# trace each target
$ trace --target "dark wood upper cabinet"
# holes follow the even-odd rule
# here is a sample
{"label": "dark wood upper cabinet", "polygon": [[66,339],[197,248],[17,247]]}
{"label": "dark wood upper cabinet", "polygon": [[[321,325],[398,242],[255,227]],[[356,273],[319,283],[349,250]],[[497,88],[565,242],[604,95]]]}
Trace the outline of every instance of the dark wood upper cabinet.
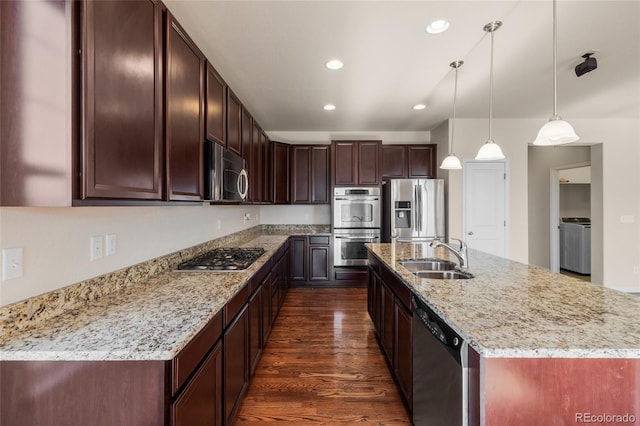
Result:
{"label": "dark wood upper cabinet", "polygon": [[381,150],[381,172],[382,178],[407,178],[407,149],[405,145],[382,145]]}
{"label": "dark wood upper cabinet", "polygon": [[251,147],[252,153],[251,158],[251,162],[249,166],[249,174],[252,191],[252,201],[257,202],[264,202],[264,193],[263,189],[264,183],[264,171],[263,173],[264,164],[263,151],[264,147],[262,143],[263,134],[256,121],[253,119],[252,128],[252,140]]}
{"label": "dark wood upper cabinet", "polygon": [[263,194],[263,201],[269,203],[273,203],[273,187],[272,164],[273,161],[272,156],[272,143],[264,131],[261,131],[260,136],[261,151],[263,158],[262,164]]}
{"label": "dark wood upper cabinet", "polygon": [[242,157],[246,162],[246,166],[249,177],[249,184],[248,188],[247,201],[255,201],[253,183],[253,176],[252,145],[252,136],[253,120],[248,110],[243,106],[241,106],[241,147]]}
{"label": "dark wood upper cabinet", "polygon": [[357,185],[357,149],[356,142],[333,142],[334,185]]}
{"label": "dark wood upper cabinet", "polygon": [[167,55],[166,96],[166,151],[168,200],[203,200],[203,153],[204,131],[204,80],[205,58],[198,48],[171,14],[167,11],[166,46]]}
{"label": "dark wood upper cabinet", "polygon": [[272,166],[273,192],[273,204],[289,204],[290,202],[289,154],[290,152],[289,146],[290,145],[278,142],[273,142],[272,147],[273,153],[272,157],[273,161]]}
{"label": "dark wood upper cabinet", "polygon": [[330,189],[329,172],[329,145],[291,145],[291,204],[328,204],[330,200],[329,187]]}
{"label": "dark wood upper cabinet", "polygon": [[291,197],[291,202],[298,204],[311,204],[311,179],[310,172],[311,146],[305,146],[291,145],[291,188],[292,192]]}
{"label": "dark wood upper cabinet", "polygon": [[381,143],[380,141],[373,142],[358,142],[358,185],[368,185],[375,186],[380,184],[379,163],[379,156]]}
{"label": "dark wood upper cabinet", "polygon": [[[83,46],[82,65],[83,130],[81,143],[83,180],[81,198],[109,198],[161,200],[163,195],[163,109],[162,81],[163,50],[161,4],[153,0],[133,2],[83,2],[81,24]],[[184,161],[198,160],[201,138],[199,133],[200,115],[178,110],[174,107],[184,100],[196,103],[196,111],[201,110],[201,74],[202,58],[193,44],[183,40],[184,34],[171,19],[169,58],[170,101],[168,112],[174,123],[178,122],[182,125],[168,128],[173,171],[171,183],[175,192],[198,198],[201,193],[199,171],[191,165],[184,170]],[[175,68],[185,65],[188,75],[176,75]]]}
{"label": "dark wood upper cabinet", "polygon": [[428,145],[407,145],[408,153],[407,152],[408,162],[408,177],[411,178],[423,177],[432,178],[436,178],[437,174],[437,167],[436,160],[437,156],[435,144],[430,144]]}
{"label": "dark wood upper cabinet", "polygon": [[339,186],[344,186],[348,185],[355,186],[376,186],[380,184],[379,162],[381,141],[334,141],[332,144],[332,161],[334,177],[334,185]]}
{"label": "dark wood upper cabinet", "polygon": [[436,178],[437,174],[436,155],[436,144],[408,145],[382,145],[381,152],[381,174],[383,179],[400,178]]}
{"label": "dark wood upper cabinet", "polygon": [[226,91],[227,85],[211,64],[207,61],[206,86],[206,136],[208,140],[221,144],[222,146],[226,146]]}
{"label": "dark wood upper cabinet", "polygon": [[227,90],[227,129],[226,127],[227,135],[227,148],[239,155],[242,154],[241,148],[242,144],[241,137],[241,102],[229,87]]}

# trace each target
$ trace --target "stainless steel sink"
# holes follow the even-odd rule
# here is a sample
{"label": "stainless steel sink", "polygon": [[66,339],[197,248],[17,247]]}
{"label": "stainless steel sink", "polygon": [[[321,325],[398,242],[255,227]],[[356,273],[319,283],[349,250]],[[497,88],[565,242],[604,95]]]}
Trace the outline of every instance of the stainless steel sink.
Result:
{"label": "stainless steel sink", "polygon": [[408,270],[413,273],[425,271],[448,271],[456,269],[456,264],[452,262],[446,260],[440,259],[418,259],[414,260],[408,260],[400,261],[398,262]]}
{"label": "stainless steel sink", "polygon": [[456,263],[442,259],[430,258],[428,259],[411,259],[399,261],[400,264],[416,276],[421,278],[438,279],[469,279],[474,277],[471,273],[458,269]]}
{"label": "stainless steel sink", "polygon": [[458,270],[445,270],[441,271],[418,271],[413,274],[420,278],[439,279],[470,279],[474,277],[471,273],[466,272]]}

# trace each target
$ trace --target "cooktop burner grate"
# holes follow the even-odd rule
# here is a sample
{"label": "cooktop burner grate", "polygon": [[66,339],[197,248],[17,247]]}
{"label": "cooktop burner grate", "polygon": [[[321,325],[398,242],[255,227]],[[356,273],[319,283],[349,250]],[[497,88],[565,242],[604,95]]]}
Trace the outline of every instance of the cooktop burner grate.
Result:
{"label": "cooktop burner grate", "polygon": [[258,259],[265,251],[263,248],[218,248],[178,265],[177,269],[183,271],[238,271],[246,269]]}

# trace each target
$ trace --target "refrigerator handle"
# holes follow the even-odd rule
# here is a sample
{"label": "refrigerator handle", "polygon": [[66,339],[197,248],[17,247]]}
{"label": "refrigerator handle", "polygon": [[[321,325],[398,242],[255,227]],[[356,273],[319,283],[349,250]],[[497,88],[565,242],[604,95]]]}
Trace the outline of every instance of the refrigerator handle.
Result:
{"label": "refrigerator handle", "polygon": [[419,212],[420,208],[419,201],[418,189],[418,185],[414,184],[414,206],[413,210],[414,216],[414,223],[413,227],[419,232]]}
{"label": "refrigerator handle", "polygon": [[419,213],[418,230],[421,235],[423,231],[422,227],[423,223],[423,204],[422,206],[423,201],[422,192],[423,192],[422,185],[421,186],[419,182],[418,185],[418,195],[419,199],[418,203],[419,207],[418,215]]}

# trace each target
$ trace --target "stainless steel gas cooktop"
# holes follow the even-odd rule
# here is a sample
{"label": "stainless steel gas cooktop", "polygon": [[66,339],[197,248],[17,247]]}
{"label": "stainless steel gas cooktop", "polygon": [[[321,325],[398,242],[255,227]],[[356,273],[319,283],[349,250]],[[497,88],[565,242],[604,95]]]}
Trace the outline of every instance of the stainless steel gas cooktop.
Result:
{"label": "stainless steel gas cooktop", "polygon": [[197,257],[181,264],[177,268],[178,271],[210,271],[214,272],[227,271],[240,271],[246,269],[258,259],[265,251],[263,248],[218,248]]}

